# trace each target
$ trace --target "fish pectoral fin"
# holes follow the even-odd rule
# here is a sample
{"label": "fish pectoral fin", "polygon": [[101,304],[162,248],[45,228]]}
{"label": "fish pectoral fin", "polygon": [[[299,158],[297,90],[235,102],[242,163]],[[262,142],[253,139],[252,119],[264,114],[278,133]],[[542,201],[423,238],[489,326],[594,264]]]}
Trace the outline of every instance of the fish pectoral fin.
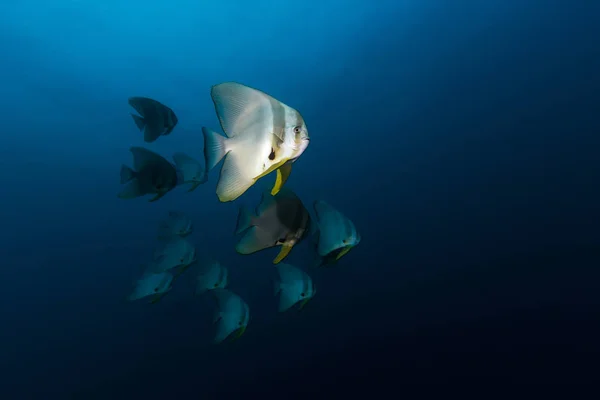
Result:
{"label": "fish pectoral fin", "polygon": [[237,330],[232,339],[232,340],[236,340],[240,338],[245,332],[246,330],[246,326],[243,326]]}
{"label": "fish pectoral fin", "polygon": [[155,304],[159,301],[161,300],[164,295],[164,293],[160,293],[160,294],[153,295],[151,300],[150,303],[151,304]]}
{"label": "fish pectoral fin", "polygon": [[153,202],[158,200],[164,196],[167,192],[163,192],[156,194],[156,196],[155,196],[149,200],[149,202]]}
{"label": "fish pectoral fin", "polygon": [[302,300],[302,301],[299,306],[298,309],[300,311],[304,308],[307,303],[309,302],[310,298],[309,298]]}
{"label": "fish pectoral fin", "polygon": [[200,185],[200,182],[196,182],[192,183],[192,184],[188,190],[188,192],[192,192],[194,190]]}
{"label": "fish pectoral fin", "polygon": [[275,196],[281,189],[288,179],[292,169],[292,162],[287,162],[280,167],[277,171],[276,180],[274,185],[271,191],[271,195]]}
{"label": "fish pectoral fin", "polygon": [[283,245],[279,253],[275,259],[273,261],[274,264],[277,264],[283,260],[290,252],[293,247],[294,246],[289,246]]}
{"label": "fish pectoral fin", "polygon": [[340,253],[336,256],[336,260],[338,260],[346,254],[352,249],[352,246],[348,246],[339,252]]}

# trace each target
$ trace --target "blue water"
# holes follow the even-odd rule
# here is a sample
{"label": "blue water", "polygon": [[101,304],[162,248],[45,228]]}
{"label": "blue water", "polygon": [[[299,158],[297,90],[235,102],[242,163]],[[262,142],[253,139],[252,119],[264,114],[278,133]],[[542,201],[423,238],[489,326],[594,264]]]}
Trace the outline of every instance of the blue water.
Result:
{"label": "blue water", "polygon": [[[599,261],[600,103],[600,3],[589,1],[453,1],[363,0],[279,1],[3,0],[0,4],[0,221],[0,390],[4,399],[247,398],[261,393],[265,398],[327,397],[395,390],[414,383],[472,382],[521,383],[589,382],[598,372]],[[363,241],[333,268],[310,270],[310,246],[306,241],[291,253],[289,262],[310,271],[319,292],[302,312],[277,313],[271,285],[273,249],[245,257],[236,253],[233,232],[239,205],[254,206],[274,178],[266,177],[234,203],[219,203],[214,192],[219,172],[211,172],[208,182],[190,194],[180,187],[157,202],[118,199],[120,164],[131,164],[130,146],[144,146],[167,157],[177,150],[202,159],[202,126],[219,127],[210,96],[210,86],[227,80],[259,88],[302,112],[312,139],[286,184],[308,205],[321,198],[344,212],[358,227]],[[213,346],[212,302],[190,294],[193,277],[183,278],[159,304],[125,302],[133,282],[155,247],[157,223],[171,210],[185,211],[196,223],[192,239],[198,250],[230,268],[231,288],[247,300],[253,317],[245,334],[237,342]],[[129,96],[149,96],[174,108],[180,123],[171,135],[145,145],[130,116]]]}

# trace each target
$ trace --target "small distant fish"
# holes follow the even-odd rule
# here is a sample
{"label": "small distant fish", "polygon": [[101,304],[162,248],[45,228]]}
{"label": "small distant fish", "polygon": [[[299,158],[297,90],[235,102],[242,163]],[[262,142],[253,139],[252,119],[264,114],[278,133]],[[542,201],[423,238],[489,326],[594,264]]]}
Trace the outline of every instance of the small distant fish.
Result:
{"label": "small distant fish", "polygon": [[277,178],[271,194],[276,195],[290,175],[292,163],[304,152],[310,142],[306,125],[299,112],[261,91],[233,82],[228,82],[212,86],[211,95],[222,129],[227,137],[222,136],[203,126],[204,148],[207,170],[211,170],[225,157],[216,191],[217,196],[221,202],[233,201],[247,191],[257,180],[273,171],[277,170]]}
{"label": "small distant fish", "polygon": [[204,165],[198,161],[181,152],[173,154],[173,159],[177,167],[182,172],[183,184],[192,183],[188,191],[190,192],[196,189],[201,184],[205,183],[208,179],[208,175]]}
{"label": "small distant fish", "polygon": [[134,163],[133,169],[125,165],[121,165],[120,179],[121,184],[129,183],[125,189],[117,197],[125,199],[130,199],[140,197],[149,194],[156,194],[150,201],[151,202],[158,200],[171,190],[176,187],[181,178],[178,173],[174,165],[158,154],[141,147],[131,147],[130,150],[133,155]]}
{"label": "small distant fish", "polygon": [[197,277],[196,294],[201,294],[210,290],[227,288],[228,280],[228,269],[217,262],[210,262],[203,266]]}
{"label": "small distant fish", "polygon": [[215,314],[214,321],[217,325],[217,329],[214,341],[216,343],[221,343],[230,336],[235,340],[242,336],[245,331],[250,319],[250,312],[247,303],[240,297],[236,294],[226,289],[215,289],[209,292],[212,293],[217,303],[217,310]]}
{"label": "small distant fish", "polygon": [[132,293],[128,298],[129,301],[133,301],[148,297],[153,296],[152,304],[153,303],[157,302],[161,297],[172,289],[173,275],[168,272],[157,273],[145,272],[140,279],[137,280],[135,287]]}
{"label": "small distant fish", "polygon": [[316,293],[316,289],[312,280],[306,273],[298,268],[288,264],[282,263],[276,266],[278,277],[275,281],[275,295],[280,294],[279,308],[279,312],[283,312],[289,309],[296,304],[299,304],[299,311],[305,306],[308,301],[314,297]]}
{"label": "small distant fish", "polygon": [[128,100],[129,104],[142,116],[131,114],[136,125],[140,131],[144,132],[144,141],[149,143],[154,141],[159,137],[169,135],[177,124],[178,120],[172,109],[157,101],[146,97],[130,97]]}
{"label": "small distant fish", "polygon": [[168,218],[160,222],[158,232],[158,239],[168,239],[174,236],[178,236],[183,237],[187,236],[192,233],[193,227],[192,220],[185,214],[181,212],[173,211],[168,212]]}
{"label": "small distant fish", "polygon": [[154,258],[149,267],[149,271],[156,273],[163,272],[177,268],[179,269],[179,273],[177,276],[181,273],[196,261],[196,252],[194,247],[190,242],[183,238],[178,236],[174,236],[160,244],[154,252]]}
{"label": "small distant fish", "polygon": [[319,265],[333,264],[350,251],[354,247],[360,243],[361,237],[352,221],[345,216],[340,212],[324,201],[314,201],[314,207],[317,218],[318,230],[316,234],[317,252],[320,258]]}
{"label": "small distant fish", "polygon": [[283,260],[290,252],[292,248],[306,236],[310,227],[310,215],[299,198],[290,190],[285,188],[273,197],[268,193],[264,193],[261,202],[256,210],[257,216],[253,215],[250,211],[243,207],[240,208],[237,223],[236,234],[247,231],[235,248],[239,254],[250,254],[271,247],[282,246],[280,252],[273,262],[276,264]]}

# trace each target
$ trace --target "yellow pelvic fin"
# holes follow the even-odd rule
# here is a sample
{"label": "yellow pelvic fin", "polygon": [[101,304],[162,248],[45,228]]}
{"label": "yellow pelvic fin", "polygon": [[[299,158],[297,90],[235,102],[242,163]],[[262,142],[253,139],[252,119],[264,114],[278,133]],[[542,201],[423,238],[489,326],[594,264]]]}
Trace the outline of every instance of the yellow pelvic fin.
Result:
{"label": "yellow pelvic fin", "polygon": [[349,252],[352,248],[352,246],[348,246],[341,250],[339,254],[337,255],[336,260],[338,260],[343,256]]}
{"label": "yellow pelvic fin", "polygon": [[309,298],[302,300],[302,301],[299,306],[298,309],[299,311],[303,309],[305,305],[309,302],[310,298]]}
{"label": "yellow pelvic fin", "polygon": [[271,192],[271,195],[275,196],[281,189],[286,182],[290,174],[291,174],[292,164],[293,163],[289,162],[284,164],[278,169],[277,168],[277,173],[276,180]]}
{"label": "yellow pelvic fin", "polygon": [[255,178],[254,179],[255,181],[265,176],[275,170],[279,168],[289,160],[286,159],[274,164],[268,169]]}
{"label": "yellow pelvic fin", "polygon": [[161,300],[164,295],[164,293],[160,293],[153,296],[152,301],[151,299],[150,304],[154,304]]}
{"label": "yellow pelvic fin", "polygon": [[246,327],[247,326],[243,326],[239,329],[238,329],[233,338],[233,340],[237,340],[238,339],[245,333]]}
{"label": "yellow pelvic fin", "polygon": [[273,261],[274,264],[278,264],[280,262],[289,254],[293,246],[289,246],[283,245],[279,253],[275,259]]}

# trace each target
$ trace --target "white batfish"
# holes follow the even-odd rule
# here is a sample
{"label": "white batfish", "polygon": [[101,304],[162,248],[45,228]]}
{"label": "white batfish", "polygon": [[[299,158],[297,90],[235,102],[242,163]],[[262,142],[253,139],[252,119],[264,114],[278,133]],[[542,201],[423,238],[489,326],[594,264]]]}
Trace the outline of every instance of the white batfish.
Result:
{"label": "white batfish", "polygon": [[207,171],[212,169],[225,157],[217,186],[216,193],[221,202],[233,201],[249,189],[257,180],[273,171],[278,170],[275,185],[271,193],[276,195],[290,175],[292,163],[304,152],[309,143],[308,131],[304,121],[299,112],[263,92],[235,82],[227,82],[212,86],[211,95],[223,132],[228,136],[222,136],[203,126],[204,142],[204,149]]}

